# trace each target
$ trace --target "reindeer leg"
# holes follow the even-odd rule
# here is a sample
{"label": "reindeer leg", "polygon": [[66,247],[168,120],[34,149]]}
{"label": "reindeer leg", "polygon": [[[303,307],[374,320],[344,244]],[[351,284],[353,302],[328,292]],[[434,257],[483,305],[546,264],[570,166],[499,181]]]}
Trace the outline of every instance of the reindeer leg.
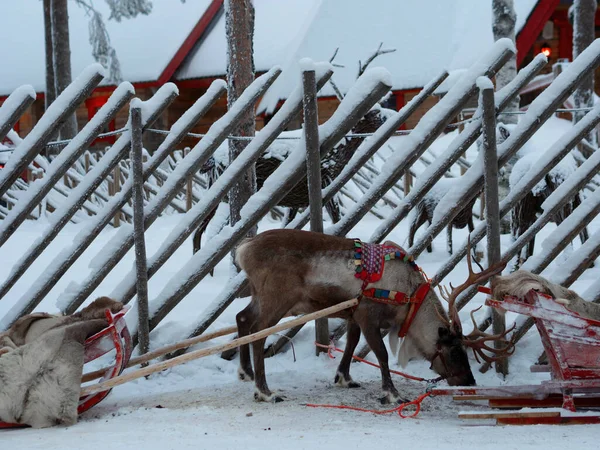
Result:
{"label": "reindeer leg", "polygon": [[254,395],[255,401],[265,401],[277,403],[283,401],[283,397],[274,395],[272,393],[268,387],[266,379],[264,363],[264,347],[266,339],[262,339],[257,341],[253,342],[253,351],[255,375],[255,383],[256,389]]}
{"label": "reindeer leg", "polygon": [[353,381],[349,373],[353,354],[360,340],[361,330],[359,325],[353,320],[349,319],[347,322],[347,340],[343,356],[337,370],[334,382],[342,387],[355,388],[361,387],[360,385]]}
{"label": "reindeer leg", "polygon": [[528,244],[527,259],[533,255],[535,247],[535,237],[534,235]]}
{"label": "reindeer leg", "polygon": [[[256,307],[252,301],[246,308],[237,314],[236,319],[238,330],[238,337],[241,338],[251,333],[252,329],[256,322]],[[250,381],[254,380],[254,373],[251,365],[249,344],[241,345],[239,350],[240,354],[240,365],[238,369],[238,376],[241,381]]]}
{"label": "reindeer leg", "polygon": [[[199,226],[193,236],[193,254],[197,253],[201,248],[201,239],[202,235],[207,229],[209,223],[216,214],[216,208],[211,211],[211,212],[206,218]],[[214,267],[210,272],[211,277],[215,276],[214,275]]]}
{"label": "reindeer leg", "polygon": [[[412,222],[410,224],[408,241],[409,239],[409,248],[412,248],[414,241],[415,236],[417,231],[421,225],[425,223],[427,220],[426,214],[424,212],[422,207],[418,206],[416,207],[418,208],[417,212],[413,218]],[[428,245],[428,251],[431,252],[431,251]]]}
{"label": "reindeer leg", "polygon": [[[280,301],[281,299],[279,293],[276,289],[272,295],[261,294],[259,310],[260,317],[259,317],[255,327],[252,328],[251,332],[258,332],[272,326],[276,325],[285,315],[290,309],[292,302],[288,303]],[[284,400],[284,396],[274,395],[269,388],[266,379],[264,360],[264,346],[266,338],[253,342],[254,377],[255,383],[255,390],[254,397],[256,401],[265,401],[277,403]],[[290,292],[288,299],[302,298],[302,293],[296,293]],[[274,277],[274,286],[282,286],[281,281]],[[268,310],[266,305],[269,305],[272,309]]]}
{"label": "reindeer leg", "polygon": [[[432,242],[431,240],[427,246],[427,251],[428,253],[432,253]],[[427,218],[428,226],[431,226],[432,222],[429,218]]]}
{"label": "reindeer leg", "polygon": [[453,226],[451,222],[447,226],[447,250],[449,255],[452,255],[453,251],[452,232],[452,228]]}
{"label": "reindeer leg", "polygon": [[291,207],[289,208],[288,209],[288,213],[284,220],[283,226],[285,227],[294,220],[298,212],[298,208]]}
{"label": "reindeer leg", "polygon": [[380,400],[381,404],[397,403],[402,403],[407,400],[401,398],[391,379],[388,362],[388,355],[378,324],[369,322],[366,310],[364,314],[360,314],[357,320],[369,346],[377,358],[379,363],[382,377],[382,388],[384,395]]}
{"label": "reindeer leg", "polygon": [[201,236],[203,231],[199,228],[194,232],[193,239],[193,254],[197,253],[200,250],[201,246]]}
{"label": "reindeer leg", "polygon": [[333,199],[326,203],[325,208],[333,224],[335,224],[340,221],[341,215],[339,205],[335,199]]}

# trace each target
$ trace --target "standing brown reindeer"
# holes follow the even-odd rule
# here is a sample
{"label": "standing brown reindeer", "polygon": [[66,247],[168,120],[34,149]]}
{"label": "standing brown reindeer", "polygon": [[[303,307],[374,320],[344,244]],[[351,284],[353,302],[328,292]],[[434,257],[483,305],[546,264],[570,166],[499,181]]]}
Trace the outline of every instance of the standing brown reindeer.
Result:
{"label": "standing brown reindeer", "polygon": [[[415,207],[415,213],[412,218],[409,229],[409,247],[413,247],[415,234],[420,227],[427,222],[431,225],[435,209],[446,192],[450,190],[454,184],[458,182],[460,178],[443,178],[438,181]],[[458,213],[447,227],[447,249],[449,254],[453,254],[452,245],[452,228],[463,229],[466,225],[471,233],[474,229],[472,210],[476,198],[475,198],[467,204],[465,208]],[[431,242],[427,247],[428,252],[432,252]]]}
{"label": "standing brown reindeer", "polygon": [[[281,229],[264,232],[242,243],[236,251],[236,262],[247,273],[252,293],[251,303],[236,316],[239,337],[259,331],[274,325],[285,316],[313,312],[362,295],[361,303],[353,309],[340,312],[337,316],[348,320],[347,344],[335,378],[336,383],[345,387],[358,387],[349,374],[351,358],[363,332],[381,367],[383,395],[382,403],[396,402],[401,398],[391,379],[388,364],[388,356],[380,330],[392,329],[411,342],[423,358],[431,361],[432,368],[452,385],[474,385],[475,381],[470,368],[464,345],[468,345],[480,352],[485,340],[503,339],[504,335],[498,336],[480,336],[474,340],[464,339],[456,310],[453,306],[456,295],[482,278],[498,272],[501,268],[493,267],[479,274],[473,274],[469,263],[470,275],[468,281],[454,290],[450,297],[450,320],[446,314],[438,298],[412,259],[390,241],[380,245],[365,244],[360,241],[305,231]],[[259,401],[282,401],[282,397],[273,395],[267,385],[264,366],[264,339],[253,343],[254,372],[250,359],[249,346],[240,347],[240,378],[245,381],[254,379],[256,387],[255,399]]]}

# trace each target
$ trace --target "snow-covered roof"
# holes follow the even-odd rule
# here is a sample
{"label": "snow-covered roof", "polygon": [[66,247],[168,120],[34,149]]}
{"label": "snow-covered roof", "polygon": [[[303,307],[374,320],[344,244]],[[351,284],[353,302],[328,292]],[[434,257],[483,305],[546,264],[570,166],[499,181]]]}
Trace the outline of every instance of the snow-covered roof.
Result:
{"label": "snow-covered roof", "polygon": [[[297,62],[302,58],[307,57],[317,60],[329,60],[338,46],[339,50],[335,62],[346,66],[335,70],[334,81],[344,93],[356,79],[359,59],[364,62],[377,48],[380,43],[384,42],[384,48],[396,48],[396,52],[383,55],[376,59],[372,66],[385,66],[392,74],[393,89],[398,90],[422,87],[443,69],[450,71],[464,69],[476,61],[493,44],[492,27],[491,0],[377,0],[369,2],[362,0],[322,0],[310,23],[304,27],[304,35],[296,40],[296,46],[287,51],[287,62],[283,64],[284,72],[265,96],[261,106],[271,110],[280,98],[286,98],[297,83],[299,70]],[[518,0],[514,2],[517,17],[516,32],[522,29],[538,0]],[[321,95],[334,95],[329,84],[321,91]]]}
{"label": "snow-covered roof", "polygon": [[[104,0],[98,0],[93,3],[94,7],[101,12],[106,24],[112,44],[116,50],[124,80],[133,82],[156,81],[202,16],[212,0],[186,0],[184,4],[178,0],[152,0],[153,10],[148,16],[141,15],[132,19],[123,19],[120,23],[109,19],[109,8]],[[9,94],[17,87],[24,84],[31,84],[37,92],[43,92],[45,88],[45,67],[43,9],[41,0],[0,0],[0,15],[2,21],[0,31],[0,96]],[[88,26],[89,20],[84,9],[68,1],[72,71],[74,78],[87,66],[95,62],[92,56],[92,50],[89,40]]]}
{"label": "snow-covered roof", "polygon": [[[283,65],[287,70],[267,93],[262,105],[273,107],[279,99],[287,97],[295,83],[298,70],[297,61],[304,57],[327,61],[339,46],[336,62],[346,67],[336,69],[334,79],[344,93],[355,80],[359,60],[363,61],[383,42],[385,48],[397,48],[396,52],[380,56],[373,65],[385,66],[392,74],[393,90],[421,87],[443,69],[458,70],[468,67],[493,43],[491,28],[491,0],[376,0],[368,3],[363,0],[254,0],[256,12],[255,27],[255,66],[257,71],[265,71],[276,65]],[[104,0],[94,1],[94,7],[102,13],[120,62],[123,79],[132,82],[156,82],[210,5],[212,0],[153,0],[152,14],[118,22],[108,19],[109,9]],[[18,85],[32,84],[37,92],[44,92],[45,76],[43,13],[40,0],[0,0],[0,43],[0,96],[9,95]],[[220,14],[182,63],[175,75],[176,80],[225,75],[226,69],[225,14]],[[88,18],[85,11],[74,2],[69,2],[69,18],[73,76],[77,75],[88,65],[94,62],[88,36]],[[518,0],[514,2],[517,15],[517,30],[521,29],[539,0]],[[320,94],[333,95],[329,84]]]}
{"label": "snow-covered roof", "polygon": [[[290,50],[296,48],[298,39],[303,38],[306,28],[312,21],[314,14],[318,11],[322,0],[254,0],[255,11],[254,56],[255,70],[260,71],[266,71],[276,65],[280,65],[288,59]],[[195,47],[175,75],[175,79],[184,79],[221,76],[225,74],[227,53],[225,27],[225,15],[221,14],[217,22],[202,40],[200,44]]]}

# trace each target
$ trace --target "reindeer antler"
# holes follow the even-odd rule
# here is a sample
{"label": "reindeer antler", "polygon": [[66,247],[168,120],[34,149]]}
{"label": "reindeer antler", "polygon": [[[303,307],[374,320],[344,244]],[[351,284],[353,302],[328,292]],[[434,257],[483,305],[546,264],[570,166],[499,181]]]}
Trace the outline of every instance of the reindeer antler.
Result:
{"label": "reindeer antler", "polygon": [[460,294],[473,285],[478,284],[492,276],[501,272],[506,267],[506,262],[501,261],[491,266],[484,270],[476,260],[476,262],[481,270],[479,273],[474,273],[472,265],[471,250],[470,237],[467,244],[467,256],[468,276],[465,282],[456,287],[450,283],[451,292],[444,286],[438,286],[441,295],[448,303],[448,313],[450,320],[449,326],[453,327],[457,333],[462,333],[462,328],[458,312],[458,310],[455,305],[456,300]]}
{"label": "reindeer antler", "polygon": [[[506,336],[516,328],[516,323],[510,328],[498,334],[488,334],[480,331],[473,314],[481,308],[481,306],[469,312],[473,325],[473,329],[471,333],[463,338],[463,343],[472,349],[477,362],[481,363],[480,358],[489,363],[511,356],[515,352],[515,347],[513,339],[507,340]],[[487,345],[486,342],[497,342],[501,342],[502,346],[498,348]],[[484,352],[484,350],[492,354],[491,355]]]}
{"label": "reindeer antler", "polygon": [[[477,324],[474,317],[474,313],[482,307],[480,307],[470,312],[470,316],[474,326],[473,331],[468,335],[463,337],[463,341],[464,345],[472,348],[476,360],[480,363],[480,358],[488,362],[492,362],[511,355],[514,353],[514,343],[506,339],[507,334],[515,329],[515,325],[511,328],[499,334],[491,335],[483,332],[478,329]],[[486,280],[490,277],[499,273],[505,268],[506,262],[500,261],[483,270],[481,266],[477,263],[481,271],[477,273],[473,271],[471,255],[471,247],[469,238],[467,249],[467,254],[468,276],[466,281],[459,286],[455,287],[450,284],[451,292],[446,287],[439,286],[440,294],[448,303],[448,315],[450,319],[449,323],[442,318],[457,333],[463,334],[462,327],[457,309],[455,305],[456,300],[460,294],[470,287]],[[501,342],[503,346],[499,348],[492,347],[486,344],[495,341]],[[485,353],[484,350],[491,353],[491,356]]]}

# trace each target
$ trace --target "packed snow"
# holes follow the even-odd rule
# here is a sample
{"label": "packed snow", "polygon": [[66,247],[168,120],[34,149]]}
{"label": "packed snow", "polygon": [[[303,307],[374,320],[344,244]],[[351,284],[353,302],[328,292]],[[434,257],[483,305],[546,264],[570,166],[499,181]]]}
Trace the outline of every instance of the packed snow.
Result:
{"label": "packed snow", "polygon": [[[402,442],[403,446],[442,449],[469,448],[538,449],[563,449],[567,445],[582,449],[597,449],[598,425],[562,427],[553,426],[495,427],[487,420],[468,422],[457,419],[458,410],[484,410],[475,403],[458,404],[445,397],[425,399],[417,419],[402,419],[395,414],[380,416],[367,413],[305,407],[306,403],[351,405],[371,409],[379,409],[380,378],[378,369],[355,363],[352,368],[353,377],[363,385],[360,389],[344,389],[334,385],[333,379],[340,356],[331,361],[326,355],[314,357],[314,328],[309,323],[294,340],[295,363],[292,349],[266,361],[270,386],[288,397],[283,404],[254,403],[252,384],[237,381],[237,361],[227,361],[213,355],[116,388],[105,401],[81,416],[78,424],[72,427],[40,430],[29,429],[0,431],[0,442],[12,449],[52,448],[71,449],[129,449],[133,446],[150,450],[198,448],[230,448],[236,446],[253,449],[322,447],[351,449]],[[151,335],[151,346],[155,348],[178,340],[209,310],[214,308],[213,301],[227,284],[231,274],[229,258],[225,258],[216,268],[215,276],[205,278]],[[548,375],[529,373],[529,367],[541,352],[541,341],[533,329],[522,342],[511,362],[511,373],[505,383],[492,371],[481,375],[473,358],[471,362],[478,385],[527,384],[543,381]],[[106,229],[65,277],[52,290],[38,310],[54,311],[65,286],[90,272],[87,264],[95,253],[114,237],[116,230]],[[11,265],[23,250],[22,243],[33,240],[44,230],[44,220],[26,222],[0,251],[2,262],[0,277],[5,277]],[[150,281],[150,292],[158,292],[170,278],[184,268],[192,247],[190,238]],[[146,241],[149,253],[155,252],[163,237],[179,223],[179,214],[159,218],[149,230]],[[446,258],[444,235],[434,241],[434,253],[422,255],[417,262],[431,275]],[[133,265],[133,250],[95,292],[93,297],[110,292],[124,271]],[[247,304],[246,298],[233,302],[208,331],[232,325],[236,313]],[[425,390],[424,384],[395,378],[398,387],[408,398],[415,398]],[[81,225],[68,224],[49,250],[58,249],[74,239]],[[600,268],[587,271],[573,287],[580,293],[600,275]],[[376,223],[375,219],[365,219],[350,234],[366,240]],[[433,377],[424,361],[412,361],[404,371],[418,376]],[[14,293],[24,292],[27,284],[49,261],[36,261],[27,277],[19,283]],[[407,229],[405,220],[389,237],[401,245],[406,242]],[[466,269],[462,263],[447,279],[456,285],[466,278]],[[259,231],[281,226],[280,222],[267,218],[260,223]],[[0,303],[0,316],[7,311],[15,297],[8,297]],[[206,347],[229,340],[224,337],[200,345]],[[466,231],[457,229],[455,239],[465,239]],[[481,303],[485,297],[480,295],[473,300],[473,308]],[[555,226],[549,225],[540,235],[547,235]],[[600,221],[592,223],[592,233],[598,230]],[[510,236],[502,236],[503,247],[509,243]],[[135,328],[135,313],[127,321]],[[466,309],[462,315],[464,324],[468,318]],[[557,269],[554,263],[548,270]]]}

